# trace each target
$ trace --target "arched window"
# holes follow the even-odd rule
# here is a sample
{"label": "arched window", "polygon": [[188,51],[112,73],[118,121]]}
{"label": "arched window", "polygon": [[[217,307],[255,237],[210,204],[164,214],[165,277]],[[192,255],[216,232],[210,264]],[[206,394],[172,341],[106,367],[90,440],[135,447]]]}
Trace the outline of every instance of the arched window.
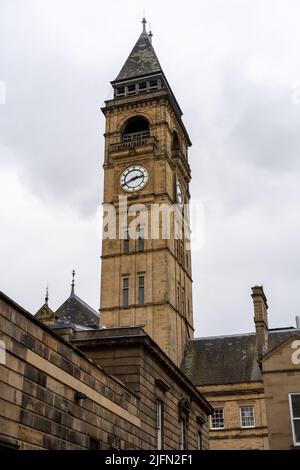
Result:
{"label": "arched window", "polygon": [[180,144],[177,132],[175,131],[173,131],[172,142],[172,150],[180,150]]}
{"label": "arched window", "polygon": [[132,118],[127,122],[123,132],[123,140],[125,141],[141,139],[149,136],[149,123],[145,118],[138,116],[140,117],[136,117]]}

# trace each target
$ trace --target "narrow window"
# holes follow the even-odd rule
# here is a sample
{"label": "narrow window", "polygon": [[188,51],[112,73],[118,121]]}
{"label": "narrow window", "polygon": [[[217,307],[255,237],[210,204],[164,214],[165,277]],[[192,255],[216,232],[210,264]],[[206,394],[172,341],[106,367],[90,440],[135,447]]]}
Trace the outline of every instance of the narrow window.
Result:
{"label": "narrow window", "polygon": [[163,448],[163,407],[162,402],[158,400],[156,403],[157,421],[157,449],[160,450]]}
{"label": "narrow window", "polygon": [[255,422],[254,407],[252,406],[243,406],[245,407],[240,407],[240,412],[241,426],[242,428],[255,427]]}
{"label": "narrow window", "polygon": [[185,310],[185,289],[186,288],[182,287],[182,313],[186,314],[184,313],[186,313]]}
{"label": "narrow window", "polygon": [[177,289],[177,309],[180,310],[180,286],[178,282]]}
{"label": "narrow window", "polygon": [[125,307],[129,305],[129,279],[127,278],[123,278],[123,306]]}
{"label": "narrow window", "polygon": [[138,245],[138,249],[140,252],[144,251],[145,239],[144,229],[140,229],[139,232]]}
{"label": "narrow window", "polygon": [[125,254],[129,254],[129,240],[128,231],[126,231],[125,233],[124,242],[123,240],[124,246],[124,252]]}
{"label": "narrow window", "polygon": [[214,413],[211,418],[211,428],[214,429],[220,429],[224,428],[224,409],[222,408],[215,408],[214,411]]}
{"label": "narrow window", "polygon": [[300,393],[291,393],[290,395],[289,393],[290,408],[291,420],[292,430],[293,436],[294,446],[300,446]]}
{"label": "narrow window", "polygon": [[202,438],[202,432],[200,429],[198,432],[198,450],[202,450],[203,449]]}
{"label": "narrow window", "polygon": [[185,450],[186,448],[186,420],[183,416],[180,420],[180,450]]}
{"label": "narrow window", "polygon": [[138,301],[139,305],[143,305],[144,303],[144,276],[139,276],[138,283],[139,281],[138,292]]}

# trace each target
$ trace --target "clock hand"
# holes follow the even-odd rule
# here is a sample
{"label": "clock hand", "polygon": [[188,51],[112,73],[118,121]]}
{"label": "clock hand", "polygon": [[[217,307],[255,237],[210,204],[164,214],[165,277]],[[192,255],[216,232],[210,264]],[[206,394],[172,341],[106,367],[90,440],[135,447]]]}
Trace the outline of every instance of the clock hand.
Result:
{"label": "clock hand", "polygon": [[131,183],[131,182],[141,178],[144,176],[142,175],[138,175],[133,177],[132,178],[125,182],[124,182],[123,186],[126,184]]}

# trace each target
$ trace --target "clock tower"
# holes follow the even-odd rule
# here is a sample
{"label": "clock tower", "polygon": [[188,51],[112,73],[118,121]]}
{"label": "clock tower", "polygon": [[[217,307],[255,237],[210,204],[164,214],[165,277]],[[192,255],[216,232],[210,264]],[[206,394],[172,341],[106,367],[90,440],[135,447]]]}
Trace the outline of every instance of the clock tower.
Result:
{"label": "clock tower", "polygon": [[[175,215],[186,213],[190,197],[189,186],[191,176],[188,161],[188,147],[192,144],[181,118],[182,112],[162,69],[152,45],[152,33],[147,32],[145,19],[143,19],[143,30],[129,56],[117,77],[112,83],[114,98],[106,102],[102,110],[106,118],[104,164],[104,233],[102,245],[101,302],[101,325],[107,328],[141,326],[179,367],[183,357],[186,341],[193,336],[191,256],[188,241],[188,221],[175,230]],[[107,226],[108,214],[115,215],[115,228],[108,237]],[[170,214],[170,226],[164,227],[163,216]]]}

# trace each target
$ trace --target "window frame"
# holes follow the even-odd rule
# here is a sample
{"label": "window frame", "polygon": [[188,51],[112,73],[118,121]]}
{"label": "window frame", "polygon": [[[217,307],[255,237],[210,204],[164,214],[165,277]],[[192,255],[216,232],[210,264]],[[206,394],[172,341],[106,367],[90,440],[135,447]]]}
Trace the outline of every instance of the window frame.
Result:
{"label": "window frame", "polygon": [[290,392],[289,395],[289,399],[290,415],[291,427],[292,429],[293,443],[295,447],[299,447],[300,445],[300,441],[296,441],[296,434],[294,425],[294,421],[300,421],[300,417],[294,417],[293,413],[292,396],[300,396],[300,392]]}
{"label": "window frame", "polygon": [[[122,279],[122,306],[124,307],[128,307],[129,305],[129,277],[125,277],[123,278]],[[127,301],[125,301],[125,294],[127,297]],[[127,286],[125,286],[126,280],[127,282]]]}
{"label": "window frame", "polygon": [[187,448],[187,420],[185,416],[181,416],[180,419],[180,450],[186,450]]}
{"label": "window frame", "polygon": [[145,232],[143,228],[141,228],[139,229],[138,244],[138,251],[140,252],[144,252],[145,248]]}
{"label": "window frame", "polygon": [[197,438],[197,444],[198,450],[203,450],[203,436],[202,429],[198,429]]}
{"label": "window frame", "polygon": [[[239,407],[240,411],[240,427],[243,429],[251,428],[255,428],[256,426],[255,408],[255,406],[253,405],[243,405]],[[245,408],[251,408],[253,411],[253,425],[243,425],[242,420],[242,409]]]}
{"label": "window frame", "polygon": [[[139,275],[138,278],[138,305],[144,305],[145,303],[145,276],[143,275]],[[142,296],[142,300],[141,302],[141,298]]]}
{"label": "window frame", "polygon": [[162,450],[163,448],[163,403],[159,398],[156,402],[156,419],[157,439],[157,450]]}
{"label": "window frame", "polygon": [[214,414],[210,416],[210,429],[213,430],[218,430],[225,429],[225,412],[224,407],[219,406],[215,408],[214,407],[214,412],[218,410],[222,410],[222,412],[223,426],[213,426],[213,420]]}
{"label": "window frame", "polygon": [[130,243],[128,230],[126,230],[124,234],[123,243],[123,248],[124,254],[128,255],[130,252]]}

